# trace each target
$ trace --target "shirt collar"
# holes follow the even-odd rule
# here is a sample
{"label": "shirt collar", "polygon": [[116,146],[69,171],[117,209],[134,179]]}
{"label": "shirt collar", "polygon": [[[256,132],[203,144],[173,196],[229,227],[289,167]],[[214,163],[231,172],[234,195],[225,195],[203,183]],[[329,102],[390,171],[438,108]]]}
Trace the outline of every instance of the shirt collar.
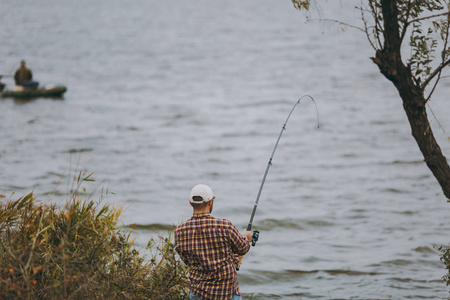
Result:
{"label": "shirt collar", "polygon": [[209,216],[210,214],[209,212],[205,212],[203,213],[194,213],[192,217],[195,218],[200,218],[205,216]]}

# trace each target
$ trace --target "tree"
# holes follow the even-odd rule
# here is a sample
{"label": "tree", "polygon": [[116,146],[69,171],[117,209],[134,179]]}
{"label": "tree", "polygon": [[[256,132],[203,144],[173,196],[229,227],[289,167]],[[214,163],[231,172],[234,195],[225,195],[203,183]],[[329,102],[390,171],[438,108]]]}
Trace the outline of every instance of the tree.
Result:
{"label": "tree", "polygon": [[[449,28],[450,18],[450,5],[449,0],[364,0],[358,8],[361,12],[363,27],[358,29],[364,31],[371,45],[375,51],[375,56],[371,58],[385,77],[394,84],[403,102],[403,106],[410,124],[412,135],[416,141],[427,165],[440,185],[444,194],[450,203],[450,166],[435,138],[427,114],[427,104],[436,89],[444,71],[450,64]],[[292,0],[294,7],[300,10],[309,10],[311,0]],[[402,49],[409,46],[411,51],[411,56],[405,60],[402,56]],[[436,53],[440,53],[439,58],[433,57]]]}

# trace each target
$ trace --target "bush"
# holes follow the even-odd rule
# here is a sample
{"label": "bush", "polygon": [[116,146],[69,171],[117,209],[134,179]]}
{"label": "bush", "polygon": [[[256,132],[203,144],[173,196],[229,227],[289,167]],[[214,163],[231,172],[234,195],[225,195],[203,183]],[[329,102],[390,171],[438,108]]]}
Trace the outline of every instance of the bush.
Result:
{"label": "bush", "polygon": [[118,299],[188,299],[187,269],[175,255],[171,238],[160,238],[155,253],[151,252],[156,243],[151,239],[146,249],[150,252],[143,256],[134,246],[129,234],[124,234],[117,224],[121,211],[112,209],[107,205],[101,206],[100,202],[84,201],[74,194],[67,202],[64,208],[59,208],[54,204],[46,205],[38,203],[32,193],[17,200],[10,200],[0,204],[0,299],[103,299],[107,298]]}
{"label": "bush", "polygon": [[442,278],[443,281],[446,282],[447,287],[449,284],[450,286],[450,246],[435,246],[436,249],[441,252],[441,256],[440,258],[444,265],[445,265],[447,272]]}

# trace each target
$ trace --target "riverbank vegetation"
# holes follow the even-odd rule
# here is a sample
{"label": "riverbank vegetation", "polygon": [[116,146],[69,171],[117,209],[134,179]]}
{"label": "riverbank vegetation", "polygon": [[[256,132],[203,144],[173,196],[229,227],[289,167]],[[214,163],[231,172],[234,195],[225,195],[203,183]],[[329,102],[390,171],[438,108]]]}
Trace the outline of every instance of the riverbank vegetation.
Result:
{"label": "riverbank vegetation", "polygon": [[103,205],[101,200],[97,201],[83,200],[83,197],[74,192],[63,206],[40,203],[32,193],[18,199],[8,199],[3,195],[3,199],[0,203],[0,299],[184,299],[188,299],[187,280],[187,270],[183,263],[176,257],[172,240],[168,237],[150,241],[145,249],[138,251],[130,235],[131,231],[126,232],[119,225],[120,210],[114,209],[108,205]]}
{"label": "riverbank vegetation", "polygon": [[441,260],[445,266],[447,272],[442,278],[442,279],[446,284],[448,287],[450,284],[450,245],[448,246],[436,246],[437,250],[439,250],[441,255]]}

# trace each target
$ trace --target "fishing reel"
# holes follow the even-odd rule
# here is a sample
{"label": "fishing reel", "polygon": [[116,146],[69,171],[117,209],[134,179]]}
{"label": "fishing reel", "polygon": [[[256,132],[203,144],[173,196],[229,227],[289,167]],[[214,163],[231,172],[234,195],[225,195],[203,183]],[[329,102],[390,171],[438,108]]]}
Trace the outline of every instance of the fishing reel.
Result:
{"label": "fishing reel", "polygon": [[259,232],[258,230],[254,230],[252,236],[252,242],[251,240],[252,246],[255,246],[257,241],[258,241],[259,237]]}

